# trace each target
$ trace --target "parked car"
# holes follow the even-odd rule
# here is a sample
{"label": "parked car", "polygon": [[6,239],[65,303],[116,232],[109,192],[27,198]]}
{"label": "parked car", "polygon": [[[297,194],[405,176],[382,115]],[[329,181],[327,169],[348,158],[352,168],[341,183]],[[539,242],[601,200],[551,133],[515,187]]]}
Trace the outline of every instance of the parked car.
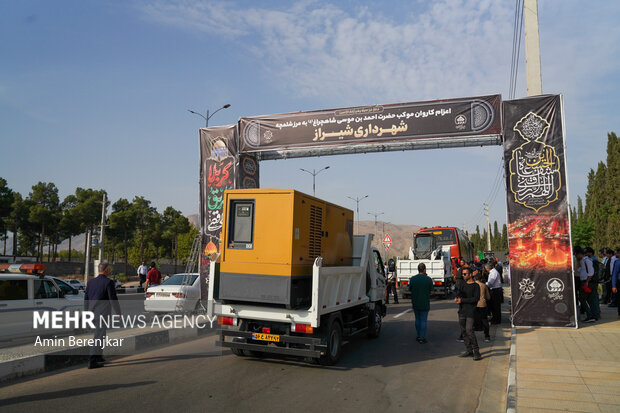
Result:
{"label": "parked car", "polygon": [[72,279],[68,280],[65,280],[65,283],[66,282],[74,288],[78,289],[79,290],[83,290],[85,289],[85,285],[80,280],[76,279]]}
{"label": "parked car", "polygon": [[83,308],[84,295],[63,281],[54,277],[41,275],[45,268],[42,264],[0,264],[0,339],[4,340],[33,335],[42,335],[53,334],[72,330],[39,328],[35,330],[33,326],[33,311],[56,311],[81,312]]}
{"label": "parked car", "polygon": [[[148,287],[144,304],[145,311],[166,313],[171,312],[189,312],[197,310],[200,306],[200,285],[199,274],[195,273],[188,274],[180,273],[171,276],[159,285]],[[185,279],[188,284],[183,284]]]}

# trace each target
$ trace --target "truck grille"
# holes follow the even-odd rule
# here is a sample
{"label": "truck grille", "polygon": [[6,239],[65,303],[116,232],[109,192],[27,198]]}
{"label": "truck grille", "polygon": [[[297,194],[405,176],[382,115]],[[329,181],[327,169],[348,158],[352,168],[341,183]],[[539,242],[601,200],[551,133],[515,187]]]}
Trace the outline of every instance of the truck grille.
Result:
{"label": "truck grille", "polygon": [[322,228],[322,218],[323,212],[322,208],[311,204],[310,209],[310,219],[309,242],[309,248],[308,252],[309,258],[313,260],[317,257],[321,256]]}

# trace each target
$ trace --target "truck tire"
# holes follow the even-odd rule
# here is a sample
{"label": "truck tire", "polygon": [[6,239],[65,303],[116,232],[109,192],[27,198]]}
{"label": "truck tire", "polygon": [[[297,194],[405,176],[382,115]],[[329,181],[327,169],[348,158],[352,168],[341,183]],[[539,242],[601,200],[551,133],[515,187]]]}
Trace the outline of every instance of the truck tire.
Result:
{"label": "truck tire", "polygon": [[368,319],[368,325],[367,336],[370,338],[378,338],[380,334],[382,325],[382,321],[381,310],[377,308],[380,305],[376,304],[375,308],[369,312]]}
{"label": "truck tire", "polygon": [[[243,357],[246,355],[244,350],[243,349],[235,348],[231,348],[232,353],[237,356],[239,357]],[[244,340],[240,338],[233,338],[232,342],[241,342],[245,343],[245,340]]]}
{"label": "truck tire", "polygon": [[332,319],[329,326],[325,337],[327,346],[326,353],[319,358],[319,362],[321,365],[328,366],[336,364],[341,356],[343,336],[342,327],[339,321],[335,319]]}

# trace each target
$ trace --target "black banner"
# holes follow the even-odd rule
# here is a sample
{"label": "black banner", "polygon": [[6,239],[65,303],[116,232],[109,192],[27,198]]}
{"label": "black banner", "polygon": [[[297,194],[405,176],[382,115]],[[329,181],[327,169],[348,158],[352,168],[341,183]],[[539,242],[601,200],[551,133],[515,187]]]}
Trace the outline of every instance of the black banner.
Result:
{"label": "black banner", "polygon": [[259,188],[259,163],[255,156],[247,154],[239,154],[238,173],[236,183],[236,189],[246,189]]}
{"label": "black banner", "polygon": [[264,116],[241,118],[239,123],[240,131],[240,152],[244,153],[329,145],[381,142],[444,137],[495,135],[501,134],[501,124],[499,114],[501,95],[492,95],[470,98],[395,104],[303,112]]}
{"label": "black banner", "polygon": [[201,151],[200,174],[200,205],[201,241],[200,267],[201,279],[201,294],[204,300],[207,293],[206,276],[209,270],[209,263],[219,252],[222,223],[223,196],[225,190],[235,188],[235,180],[237,172],[237,161],[238,157],[236,125],[225,126],[200,129],[200,147]]}
{"label": "black banner", "polygon": [[513,326],[526,326],[576,327],[576,314],[569,218],[566,179],[564,135],[562,113],[562,100],[560,95],[548,95],[503,102],[504,153],[506,177]]}

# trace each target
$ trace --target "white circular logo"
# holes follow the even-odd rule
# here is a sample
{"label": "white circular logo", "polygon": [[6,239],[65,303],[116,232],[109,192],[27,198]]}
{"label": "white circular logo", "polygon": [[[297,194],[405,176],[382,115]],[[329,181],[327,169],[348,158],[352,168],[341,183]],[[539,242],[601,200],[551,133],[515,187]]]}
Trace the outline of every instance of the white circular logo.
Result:
{"label": "white circular logo", "polygon": [[564,284],[560,279],[556,278],[553,278],[549,279],[546,285],[547,290],[551,293],[558,293],[564,291],[565,286],[564,285]]}

